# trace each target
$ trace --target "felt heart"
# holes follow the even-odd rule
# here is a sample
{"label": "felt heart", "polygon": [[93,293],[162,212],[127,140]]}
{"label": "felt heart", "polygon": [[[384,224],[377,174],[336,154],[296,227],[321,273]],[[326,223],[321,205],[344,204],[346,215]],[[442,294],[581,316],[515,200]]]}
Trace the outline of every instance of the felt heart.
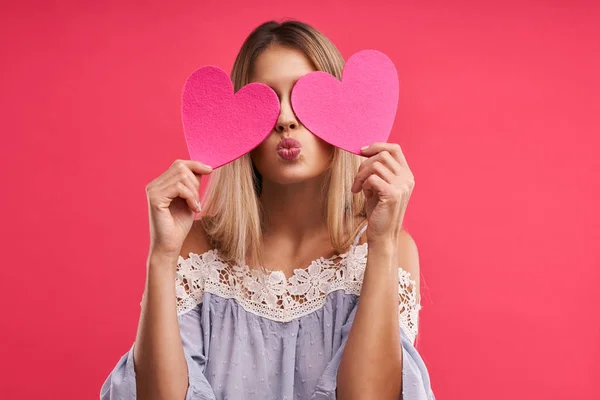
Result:
{"label": "felt heart", "polygon": [[232,81],[225,71],[215,66],[205,66],[198,69],[189,76],[184,86],[182,97],[182,120],[186,142],[191,159],[201,162],[216,168],[234,160],[249,152],[261,143],[270,134],[278,118],[280,107],[277,95],[269,86],[256,82],[245,85],[234,94]]}
{"label": "felt heart", "polygon": [[398,103],[399,91],[399,83],[396,69],[392,61],[384,54],[376,50],[363,50],[351,56],[345,64],[341,81],[330,74],[322,71],[317,71],[306,74],[297,81],[292,90],[291,99],[292,107],[296,115],[308,130],[333,145],[356,154],[361,154],[360,148],[377,141],[386,143],[392,128]]}

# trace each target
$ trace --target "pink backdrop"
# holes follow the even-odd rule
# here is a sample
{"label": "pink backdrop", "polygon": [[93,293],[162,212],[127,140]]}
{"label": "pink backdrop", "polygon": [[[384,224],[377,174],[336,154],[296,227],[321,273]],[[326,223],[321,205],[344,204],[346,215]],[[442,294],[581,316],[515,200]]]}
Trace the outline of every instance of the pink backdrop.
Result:
{"label": "pink backdrop", "polygon": [[434,390],[439,399],[598,399],[600,342],[600,296],[599,141],[600,122],[599,77],[600,8],[597,2],[454,2],[330,2],[310,0],[297,5],[279,1],[258,1],[249,8],[244,0],[235,6],[213,1],[153,5],[83,2],[54,6],[22,2],[0,6],[2,161],[2,264],[0,286],[2,310],[0,392],[5,399],[94,399],[109,372],[134,340],[149,242],[145,185],[178,158],[187,157],[180,116],[180,92],[186,76],[198,66],[211,63],[230,70],[236,52],[250,29],[269,18],[294,17],[315,25],[335,42],[346,58],[359,49],[376,48],[392,57],[400,74],[401,101],[391,140],[401,144],[417,181],[405,223],[420,248],[423,305],[418,346],[430,370]]}

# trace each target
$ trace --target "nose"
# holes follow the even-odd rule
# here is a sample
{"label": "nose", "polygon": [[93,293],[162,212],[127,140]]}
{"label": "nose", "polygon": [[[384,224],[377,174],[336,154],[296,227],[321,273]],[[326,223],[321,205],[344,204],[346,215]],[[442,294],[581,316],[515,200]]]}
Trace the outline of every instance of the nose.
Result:
{"label": "nose", "polygon": [[276,123],[275,128],[277,132],[282,133],[288,131],[293,131],[299,127],[299,122],[291,108],[289,102],[287,98],[281,102],[280,107],[280,113],[278,119]]}
{"label": "nose", "polygon": [[282,133],[287,131],[291,131],[296,129],[298,126],[297,122],[294,120],[289,120],[281,121],[281,118],[277,123],[276,128],[277,132]]}

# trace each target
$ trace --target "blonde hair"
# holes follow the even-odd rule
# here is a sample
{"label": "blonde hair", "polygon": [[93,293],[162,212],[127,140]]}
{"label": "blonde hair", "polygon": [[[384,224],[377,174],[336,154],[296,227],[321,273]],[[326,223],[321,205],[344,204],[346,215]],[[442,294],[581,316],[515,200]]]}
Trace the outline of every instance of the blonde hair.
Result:
{"label": "blonde hair", "polygon": [[[202,199],[203,206],[201,223],[211,245],[218,248],[221,258],[225,261],[241,264],[246,263],[247,256],[251,261],[247,265],[255,265],[265,271],[263,264],[262,239],[264,215],[259,198],[262,186],[262,177],[255,167],[249,153],[213,171]],[[282,22],[268,21],[255,28],[244,42],[235,60],[231,74],[235,92],[249,83],[255,59],[263,51],[274,45],[286,46],[302,51],[318,70],[327,72],[341,80],[344,61],[339,51],[327,37],[306,23],[293,20],[287,20]],[[363,227],[366,219],[365,200],[363,193],[353,194],[350,189],[363,157],[334,147],[331,165],[326,172],[323,190],[327,202],[325,218],[327,222],[331,242],[336,252],[343,253],[352,244],[355,234]]]}

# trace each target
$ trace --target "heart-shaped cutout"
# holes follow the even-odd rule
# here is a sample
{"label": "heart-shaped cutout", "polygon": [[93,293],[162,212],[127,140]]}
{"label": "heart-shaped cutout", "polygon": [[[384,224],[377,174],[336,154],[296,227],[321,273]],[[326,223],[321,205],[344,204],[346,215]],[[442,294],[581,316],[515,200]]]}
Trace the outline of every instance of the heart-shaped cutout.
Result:
{"label": "heart-shaped cutout", "polygon": [[292,90],[291,101],[294,112],[307,129],[327,142],[355,154],[361,154],[360,148],[375,142],[386,142],[391,132],[397,109],[399,93],[399,83],[396,69],[391,59],[378,50],[363,50],[352,55],[345,64],[341,81],[330,74],[322,71],[316,71],[306,74],[297,81]]}
{"label": "heart-shaped cutout", "polygon": [[278,118],[280,106],[277,94],[267,85],[256,82],[245,85],[234,94],[232,81],[225,71],[216,66],[204,66],[193,72],[186,81],[182,95],[182,121],[190,159],[198,161],[217,168],[236,159],[249,152],[260,144],[272,131]]}

